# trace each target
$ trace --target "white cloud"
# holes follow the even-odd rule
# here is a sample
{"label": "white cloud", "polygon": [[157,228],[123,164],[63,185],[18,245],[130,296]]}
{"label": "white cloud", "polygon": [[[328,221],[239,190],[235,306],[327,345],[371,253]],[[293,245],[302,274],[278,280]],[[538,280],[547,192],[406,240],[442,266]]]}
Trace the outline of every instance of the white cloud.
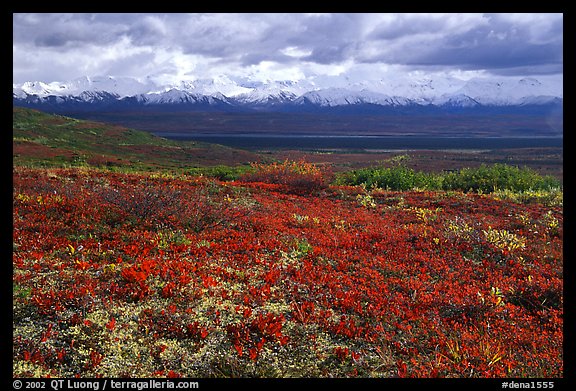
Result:
{"label": "white cloud", "polygon": [[13,77],[15,82],[69,80],[79,76],[110,74],[140,78],[152,77],[162,81],[189,80],[223,74],[240,76],[257,75],[261,78],[301,78],[316,74],[331,76],[361,70],[367,74],[378,74],[393,69],[397,72],[441,72],[464,75],[469,74],[562,74],[563,14],[258,14],[13,14]]}
{"label": "white cloud", "polygon": [[293,57],[296,58],[300,58],[305,56],[309,56],[312,52],[311,50],[307,49],[303,49],[296,46],[290,46],[280,50],[281,53],[287,56]]}

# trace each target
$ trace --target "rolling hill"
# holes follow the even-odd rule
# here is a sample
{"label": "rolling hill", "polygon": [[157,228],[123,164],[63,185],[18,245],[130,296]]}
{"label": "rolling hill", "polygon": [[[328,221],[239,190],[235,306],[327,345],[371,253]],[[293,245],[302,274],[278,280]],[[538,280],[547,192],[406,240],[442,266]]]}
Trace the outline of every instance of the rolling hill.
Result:
{"label": "rolling hill", "polygon": [[99,122],[80,120],[59,115],[54,115],[31,109],[13,107],[13,164],[40,166],[53,166],[57,165],[121,167],[138,169],[199,167],[224,164],[233,166],[261,160],[256,154],[219,145],[199,142],[175,142],[141,131]]}

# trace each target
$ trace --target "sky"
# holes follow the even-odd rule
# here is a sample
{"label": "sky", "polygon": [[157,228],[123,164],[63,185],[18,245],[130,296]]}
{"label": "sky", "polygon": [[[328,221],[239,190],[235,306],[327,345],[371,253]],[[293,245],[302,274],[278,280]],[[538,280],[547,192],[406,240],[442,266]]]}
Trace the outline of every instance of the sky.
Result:
{"label": "sky", "polygon": [[277,13],[153,14],[30,14],[14,13],[13,18],[13,82],[38,81],[48,82],[70,80],[84,76],[101,76],[132,77],[142,81],[147,79],[159,84],[216,77],[220,75],[255,80],[298,80],[320,76],[349,75],[354,78],[391,78],[408,75],[416,77],[442,76],[466,79],[477,77],[514,77],[563,78],[563,14],[528,13],[485,14],[473,13],[455,14],[344,13],[326,14]]}

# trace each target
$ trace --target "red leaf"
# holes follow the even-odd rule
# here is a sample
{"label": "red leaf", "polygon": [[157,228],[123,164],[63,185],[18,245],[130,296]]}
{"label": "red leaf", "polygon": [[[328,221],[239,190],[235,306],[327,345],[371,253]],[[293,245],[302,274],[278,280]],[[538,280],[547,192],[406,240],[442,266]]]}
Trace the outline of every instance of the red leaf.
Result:
{"label": "red leaf", "polygon": [[243,350],[242,346],[238,343],[236,343],[233,345],[237,352],[240,357],[242,356]]}
{"label": "red leaf", "polygon": [[62,348],[62,349],[58,351],[57,356],[58,361],[62,362],[64,359],[66,355],[66,352],[64,348]]}
{"label": "red leaf", "polygon": [[116,322],[116,321],[114,317],[112,317],[110,321],[106,324],[106,328],[111,331],[114,330]]}
{"label": "red leaf", "polygon": [[402,378],[406,377],[407,375],[407,364],[400,360],[399,359],[397,363],[398,371],[398,376]]}

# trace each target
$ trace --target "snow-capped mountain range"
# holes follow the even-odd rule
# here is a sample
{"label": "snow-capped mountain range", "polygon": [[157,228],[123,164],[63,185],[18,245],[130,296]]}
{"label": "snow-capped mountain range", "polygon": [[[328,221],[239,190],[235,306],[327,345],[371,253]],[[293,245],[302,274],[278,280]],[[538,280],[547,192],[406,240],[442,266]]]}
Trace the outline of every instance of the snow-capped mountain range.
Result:
{"label": "snow-capped mountain range", "polygon": [[223,75],[212,79],[201,79],[168,85],[158,85],[150,79],[140,80],[124,77],[84,77],[66,82],[27,82],[13,85],[13,98],[14,104],[30,107],[42,108],[47,106],[53,109],[60,107],[64,110],[116,110],[138,107],[174,108],[197,110],[211,108],[220,110],[242,111],[246,110],[273,111],[293,111],[318,109],[357,108],[369,106],[373,110],[413,107],[448,109],[462,109],[561,105],[563,100],[561,81],[542,81],[535,78],[504,78],[500,80],[479,78],[467,80],[444,78],[353,80],[347,77],[321,77],[305,79],[298,81],[274,80],[251,80],[247,78],[233,78]]}

